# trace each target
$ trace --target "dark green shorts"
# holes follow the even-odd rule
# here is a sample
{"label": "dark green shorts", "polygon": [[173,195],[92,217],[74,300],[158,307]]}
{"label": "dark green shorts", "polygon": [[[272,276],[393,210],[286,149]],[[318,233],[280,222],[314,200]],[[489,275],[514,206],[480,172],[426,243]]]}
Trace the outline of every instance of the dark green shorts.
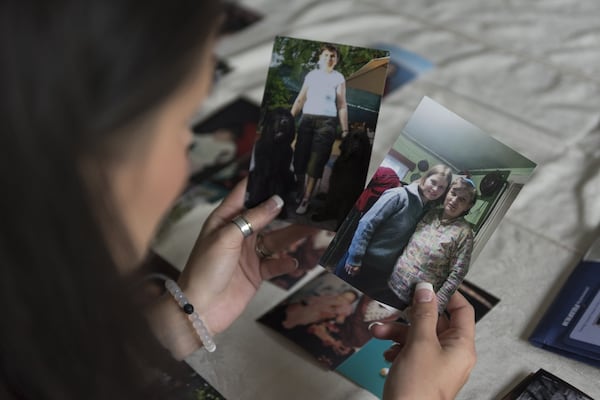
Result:
{"label": "dark green shorts", "polygon": [[332,117],[303,114],[299,125],[294,154],[294,170],[297,175],[306,174],[317,179],[322,177],[324,168],[330,157],[333,144],[335,140],[337,124],[337,117]]}

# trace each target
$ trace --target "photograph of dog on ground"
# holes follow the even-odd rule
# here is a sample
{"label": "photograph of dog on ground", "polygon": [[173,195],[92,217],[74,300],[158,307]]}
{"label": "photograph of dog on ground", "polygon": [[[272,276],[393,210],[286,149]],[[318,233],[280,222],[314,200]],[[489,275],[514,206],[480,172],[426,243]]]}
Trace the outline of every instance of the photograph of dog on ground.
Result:
{"label": "photograph of dog on ground", "polygon": [[366,182],[375,130],[389,62],[389,51],[286,37],[277,37],[274,43],[260,115],[259,125],[250,165],[249,178],[245,201],[246,207],[253,207],[275,194],[283,198],[286,204],[279,217],[284,221],[313,225],[333,232],[338,228],[362,191]]}

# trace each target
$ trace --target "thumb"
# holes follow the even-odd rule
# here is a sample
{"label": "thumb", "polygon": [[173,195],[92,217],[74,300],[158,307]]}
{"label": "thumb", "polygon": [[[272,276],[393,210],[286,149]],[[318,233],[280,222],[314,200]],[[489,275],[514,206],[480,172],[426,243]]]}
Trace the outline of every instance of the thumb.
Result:
{"label": "thumb", "polygon": [[411,339],[437,339],[436,329],[438,318],[437,298],[433,290],[433,284],[426,282],[421,282],[416,285],[410,316],[411,330],[410,328]]}

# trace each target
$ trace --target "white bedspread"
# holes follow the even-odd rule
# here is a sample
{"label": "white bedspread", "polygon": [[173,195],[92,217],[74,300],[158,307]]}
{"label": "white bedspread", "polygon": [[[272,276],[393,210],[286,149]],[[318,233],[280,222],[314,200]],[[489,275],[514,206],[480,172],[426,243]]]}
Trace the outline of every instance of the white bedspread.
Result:
{"label": "white bedspread", "polygon": [[[430,97],[537,163],[538,167],[472,267],[467,279],[502,299],[498,305],[477,324],[478,363],[458,399],[485,399],[498,397],[529,373],[543,367],[594,397],[600,397],[600,370],[533,347],[526,339],[567,276],[594,239],[600,235],[600,2],[596,0],[372,0],[313,1],[249,0],[241,3],[265,15],[261,21],[221,41],[218,53],[234,70],[220,81],[199,118],[241,94],[260,103],[275,34],[362,46],[385,41],[419,54],[435,63],[435,68],[383,99],[372,164],[377,165],[424,94]],[[372,395],[333,371],[325,371],[308,356],[280,336],[257,324],[254,319],[280,301],[288,293],[266,283],[243,316],[225,333],[217,336],[218,351],[212,355],[200,351],[187,360],[228,399],[372,399]],[[159,253],[181,268],[209,207],[199,206],[178,223],[169,239],[157,246]]]}

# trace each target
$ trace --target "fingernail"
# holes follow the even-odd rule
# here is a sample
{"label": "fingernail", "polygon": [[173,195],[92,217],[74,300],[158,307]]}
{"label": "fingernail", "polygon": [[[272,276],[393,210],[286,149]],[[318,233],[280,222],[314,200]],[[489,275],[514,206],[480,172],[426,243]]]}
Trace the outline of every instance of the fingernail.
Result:
{"label": "fingernail", "polygon": [[373,322],[368,325],[368,329],[369,331],[371,330],[373,326],[377,325],[379,326],[384,325],[383,323],[376,321],[374,322]]}
{"label": "fingernail", "polygon": [[278,195],[273,195],[266,204],[267,208],[268,207],[269,211],[274,211],[279,210],[283,207],[284,203],[283,199]]}
{"label": "fingernail", "polygon": [[294,270],[298,269],[299,265],[299,263],[298,259],[294,258],[292,258],[292,262],[293,260],[295,267],[294,265]]}
{"label": "fingernail", "polygon": [[425,303],[430,302],[434,299],[433,285],[428,282],[419,282],[415,288],[415,295],[414,295],[416,303]]}

